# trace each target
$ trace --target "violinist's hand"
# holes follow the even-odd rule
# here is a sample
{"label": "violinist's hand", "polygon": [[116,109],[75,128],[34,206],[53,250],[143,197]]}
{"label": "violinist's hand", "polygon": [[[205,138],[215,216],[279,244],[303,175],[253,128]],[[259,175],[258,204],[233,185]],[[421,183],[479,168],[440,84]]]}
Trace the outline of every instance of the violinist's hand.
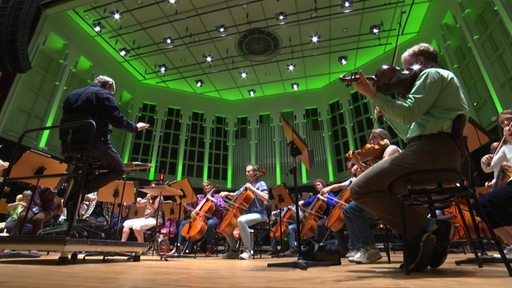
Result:
{"label": "violinist's hand", "polygon": [[489,167],[491,163],[493,158],[493,154],[488,154],[484,156],[483,156],[481,160],[482,165],[485,167]]}
{"label": "violinist's hand", "polygon": [[376,94],[376,87],[371,84],[365,77],[364,73],[360,70],[359,73],[359,79],[358,81],[354,83],[354,87],[358,92],[371,99],[375,99],[374,98]]}
{"label": "violinist's hand", "polygon": [[384,115],[383,111],[377,106],[375,106],[374,111],[374,119],[378,119]]}

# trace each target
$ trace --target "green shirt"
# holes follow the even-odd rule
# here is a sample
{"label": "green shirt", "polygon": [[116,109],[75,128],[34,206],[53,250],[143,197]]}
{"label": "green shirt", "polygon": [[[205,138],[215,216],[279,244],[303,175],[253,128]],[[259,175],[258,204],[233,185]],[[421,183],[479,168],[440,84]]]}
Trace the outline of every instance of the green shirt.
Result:
{"label": "green shirt", "polygon": [[394,99],[388,95],[378,93],[373,100],[374,104],[384,112],[386,121],[390,124],[400,137],[407,141],[416,136],[432,134],[439,132],[451,132],[452,124],[453,119],[459,114],[468,115],[468,106],[462,90],[455,75],[450,71],[438,68],[429,68],[422,72],[418,77],[411,92],[404,98]]}

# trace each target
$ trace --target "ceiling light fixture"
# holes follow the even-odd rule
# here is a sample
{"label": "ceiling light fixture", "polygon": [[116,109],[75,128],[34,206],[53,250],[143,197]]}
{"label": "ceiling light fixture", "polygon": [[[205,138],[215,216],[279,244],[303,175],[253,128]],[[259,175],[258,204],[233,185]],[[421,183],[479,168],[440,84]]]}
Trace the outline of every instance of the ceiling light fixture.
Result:
{"label": "ceiling light fixture", "polygon": [[167,70],[167,66],[165,64],[161,64],[160,66],[159,64],[159,70],[161,73],[165,73]]}
{"label": "ceiling light fixture", "polygon": [[276,15],[276,19],[279,24],[285,24],[286,22],[286,17],[287,17],[285,12],[277,12]]}
{"label": "ceiling light fixture", "polygon": [[351,6],[351,1],[347,0],[344,0],[342,5],[343,11],[344,13],[348,13],[352,11],[351,7],[352,5]]}
{"label": "ceiling light fixture", "polygon": [[177,0],[169,0],[169,3],[171,4],[175,4],[179,1]]}
{"label": "ceiling light fixture", "polygon": [[298,90],[299,84],[300,83],[295,82],[290,84],[292,85],[291,86],[294,91]]}
{"label": "ceiling light fixture", "polygon": [[119,54],[123,57],[125,57],[127,55],[128,51],[126,48],[122,48],[119,50]]}
{"label": "ceiling light fixture", "polygon": [[255,89],[250,89],[249,91],[248,89],[249,96],[252,97],[254,96],[256,92]]}
{"label": "ceiling light fixture", "polygon": [[223,36],[226,34],[224,33],[226,29],[225,25],[218,25],[217,27],[216,25],[216,30]]}
{"label": "ceiling light fixture", "polygon": [[345,65],[346,64],[348,60],[348,56],[343,55],[343,56],[338,57],[338,60],[341,65]]}
{"label": "ceiling light fixture", "polygon": [[101,30],[101,23],[99,22],[95,23],[93,23],[93,28],[95,32],[100,32]]}
{"label": "ceiling light fixture", "polygon": [[248,73],[245,71],[241,71],[243,72],[240,72],[240,76],[243,80],[244,79],[248,76]]}
{"label": "ceiling light fixture", "polygon": [[204,83],[202,79],[197,80],[194,82],[196,82],[196,86],[198,87],[202,87]]}
{"label": "ceiling light fixture", "polygon": [[164,39],[165,43],[170,44],[172,43],[172,38],[171,37],[167,37],[165,38]]}
{"label": "ceiling light fixture", "polygon": [[120,11],[116,9],[117,10],[112,11],[112,13],[111,13],[113,18],[117,20],[119,20],[121,17],[121,13]]}
{"label": "ceiling light fixture", "polygon": [[381,30],[382,30],[382,24],[378,24],[370,26],[370,33],[377,35],[378,35]]}
{"label": "ceiling light fixture", "polygon": [[213,56],[209,54],[207,55],[202,56],[204,57],[204,61],[208,63],[211,63],[213,59]]}
{"label": "ceiling light fixture", "polygon": [[295,64],[291,64],[291,63],[287,65],[288,70],[290,71],[294,71],[296,67],[296,65]]}
{"label": "ceiling light fixture", "polygon": [[318,43],[318,42],[320,38],[320,35],[319,37],[318,33],[314,34],[309,38],[311,38],[311,42],[315,44]]}

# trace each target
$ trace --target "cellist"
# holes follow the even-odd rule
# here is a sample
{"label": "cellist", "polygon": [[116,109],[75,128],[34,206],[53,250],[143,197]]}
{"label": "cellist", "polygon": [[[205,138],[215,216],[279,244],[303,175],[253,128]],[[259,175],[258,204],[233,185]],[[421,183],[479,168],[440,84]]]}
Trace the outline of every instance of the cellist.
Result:
{"label": "cellist", "polygon": [[[313,239],[314,240],[319,243],[324,241],[328,234],[328,230],[325,225],[326,219],[330,212],[337,205],[335,194],[331,192],[326,191],[322,192],[322,189],[327,185],[323,179],[316,179],[314,182],[314,187],[318,193],[308,198],[308,199],[299,201],[299,207],[304,210],[304,216],[301,222],[301,237],[304,238],[305,234],[308,234],[308,226],[307,219],[312,216],[317,218],[316,225],[310,227],[316,228],[316,230],[311,232],[315,233]],[[325,204],[322,211],[312,211],[315,209],[311,206],[314,206],[319,203],[317,202],[322,200]]]}
{"label": "cellist", "polygon": [[242,199],[239,197],[245,197],[247,193],[251,193],[254,198],[243,212],[244,213],[237,218],[237,225],[240,232],[240,236],[243,244],[239,251],[236,246],[236,242],[232,233],[226,236],[229,247],[229,249],[227,253],[223,255],[223,258],[228,259],[236,259],[238,258],[246,260],[250,259],[252,255],[252,246],[249,226],[263,222],[268,221],[268,218],[265,204],[268,202],[269,196],[269,190],[265,182],[260,180],[260,179],[263,174],[258,166],[254,164],[250,164],[246,166],[246,176],[249,181],[235,192],[222,192],[218,195],[223,198],[228,197],[232,199]]}
{"label": "cellist", "polygon": [[[185,209],[191,212],[191,217],[202,217],[206,222],[206,231],[201,238],[205,240],[205,256],[210,257],[212,256],[214,240],[217,227],[219,226],[220,220],[226,207],[226,204],[220,196],[216,193],[216,189],[212,187],[212,183],[209,181],[202,181],[202,187],[203,193],[197,195],[197,200],[185,205]],[[183,247],[185,243],[185,239],[184,235],[188,231],[184,231],[187,223],[191,223],[191,219],[187,219],[182,221],[181,221],[178,233],[177,245],[169,254],[178,254],[183,252],[187,253],[187,250],[181,251],[184,249],[188,249],[194,246],[187,247]],[[205,205],[206,201],[210,201],[214,206],[213,212],[211,214],[199,215],[201,209],[198,209],[201,204]]]}

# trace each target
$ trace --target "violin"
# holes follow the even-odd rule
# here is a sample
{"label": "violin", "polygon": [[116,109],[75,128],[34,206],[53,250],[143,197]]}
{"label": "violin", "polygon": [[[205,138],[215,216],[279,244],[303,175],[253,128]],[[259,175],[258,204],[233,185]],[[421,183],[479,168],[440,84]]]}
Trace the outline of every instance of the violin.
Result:
{"label": "violin", "polygon": [[204,198],[201,202],[194,210],[190,221],[186,223],[181,231],[183,237],[190,240],[195,242],[199,240],[203,237],[206,232],[207,228],[207,220],[205,216],[212,215],[215,209],[215,205],[209,198],[214,192],[219,190],[220,185],[216,185],[216,188],[212,189]]}
{"label": "violin", "polygon": [[[413,67],[410,69],[402,70],[396,66],[382,65],[376,72],[374,76],[365,76],[366,80],[373,82],[378,92],[385,94],[392,94],[396,93],[399,97],[404,98],[408,95],[414,86],[417,78],[424,69],[421,67]],[[344,82],[346,86],[350,86],[352,83],[360,80],[357,71],[348,75],[343,75],[339,77],[340,81]]]}
{"label": "violin", "polygon": [[[229,210],[222,220],[217,229],[217,231],[225,237],[233,233],[234,229],[238,227],[237,220],[251,204],[255,197],[255,196],[249,189],[245,189],[243,192],[238,194],[233,201],[228,201],[231,202],[232,206],[226,208]],[[251,179],[250,183],[253,184],[259,180],[259,179],[267,174],[267,170],[265,169],[258,173]]]}
{"label": "violin", "polygon": [[355,154],[359,159],[360,162],[365,162],[369,160],[378,159],[382,158],[382,156],[385,150],[389,147],[390,143],[386,140],[382,140],[375,144],[367,144],[362,148],[358,150],[353,151],[349,151],[346,155],[346,157],[351,161]]}

